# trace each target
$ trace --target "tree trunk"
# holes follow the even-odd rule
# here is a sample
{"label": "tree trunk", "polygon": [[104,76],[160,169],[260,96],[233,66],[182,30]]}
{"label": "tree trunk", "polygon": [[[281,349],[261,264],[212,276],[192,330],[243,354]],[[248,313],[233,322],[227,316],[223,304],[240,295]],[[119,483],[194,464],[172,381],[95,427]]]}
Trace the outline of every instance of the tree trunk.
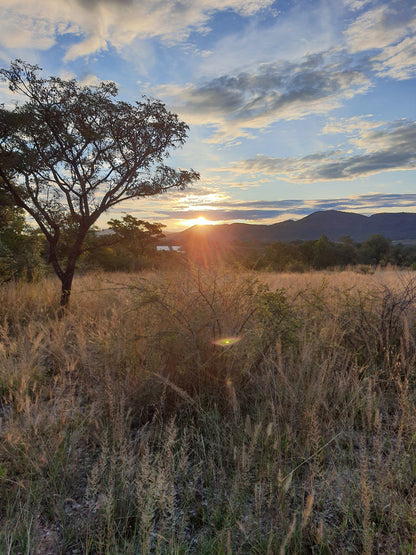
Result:
{"label": "tree trunk", "polygon": [[65,271],[60,278],[62,286],[61,288],[60,307],[58,315],[61,317],[63,316],[69,304],[69,303],[74,275],[75,273],[76,263],[81,253],[81,249],[85,235],[79,235],[69,254],[67,263]]}
{"label": "tree trunk", "polygon": [[68,307],[71,293],[73,277],[74,277],[74,272],[75,268],[71,271],[66,271],[61,280],[62,285],[61,289],[60,306],[60,312],[64,312],[67,307]]}
{"label": "tree trunk", "polygon": [[73,279],[75,272],[76,264],[82,252],[82,247],[88,230],[94,222],[95,220],[81,222],[74,242],[69,251],[65,270],[64,272],[58,260],[57,251],[57,240],[50,241],[50,259],[57,275],[61,281],[61,288],[60,307],[58,313],[59,318],[63,317],[69,305]]}

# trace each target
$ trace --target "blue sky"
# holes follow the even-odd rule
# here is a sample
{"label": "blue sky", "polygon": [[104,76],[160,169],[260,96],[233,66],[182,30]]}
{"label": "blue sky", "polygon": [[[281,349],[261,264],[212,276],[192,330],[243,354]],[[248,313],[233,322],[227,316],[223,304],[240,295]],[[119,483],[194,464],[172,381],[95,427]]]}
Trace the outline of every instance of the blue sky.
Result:
{"label": "blue sky", "polygon": [[[170,230],[182,229],[200,217],[216,222],[270,223],[303,216],[317,210],[336,209],[369,214],[379,212],[416,211],[416,4],[411,0],[79,0],[0,0],[0,61],[2,68],[18,57],[41,66],[47,75],[58,75],[92,85],[107,79],[118,83],[121,98],[132,102],[145,94],[161,99],[190,126],[188,142],[169,160],[172,165],[199,170],[201,180],[189,190],[123,204],[99,223],[127,212],[147,220],[165,222]],[[11,100],[4,84],[0,87],[1,101]]]}

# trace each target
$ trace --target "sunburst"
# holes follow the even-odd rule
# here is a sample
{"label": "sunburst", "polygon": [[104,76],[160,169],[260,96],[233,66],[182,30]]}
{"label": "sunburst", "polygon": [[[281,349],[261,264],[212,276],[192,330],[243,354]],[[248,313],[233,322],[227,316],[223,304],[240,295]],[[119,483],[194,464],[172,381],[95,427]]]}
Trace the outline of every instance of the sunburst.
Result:
{"label": "sunburst", "polygon": [[203,216],[199,216],[198,218],[186,220],[186,222],[184,222],[187,227],[189,227],[197,225],[212,225],[213,222],[212,222],[204,217]]}

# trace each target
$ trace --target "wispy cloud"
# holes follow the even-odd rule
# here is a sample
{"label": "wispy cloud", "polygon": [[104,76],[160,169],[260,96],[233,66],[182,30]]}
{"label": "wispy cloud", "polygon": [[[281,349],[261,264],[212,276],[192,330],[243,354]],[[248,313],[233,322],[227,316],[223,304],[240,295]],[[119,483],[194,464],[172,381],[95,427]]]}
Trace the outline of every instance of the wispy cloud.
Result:
{"label": "wispy cloud", "polygon": [[416,11],[415,6],[409,3],[393,1],[368,10],[362,14],[346,29],[345,34],[350,50],[355,52],[373,49],[382,49],[401,40],[407,35],[416,33]]}
{"label": "wispy cloud", "polygon": [[[112,75],[119,81],[122,95],[137,95],[136,85],[164,101],[188,123],[192,125],[185,149],[174,154],[173,165],[193,166],[201,171],[202,178],[198,188],[126,205],[126,210],[152,220],[194,218],[196,213],[216,219],[270,222],[329,208],[367,212],[390,209],[415,209],[414,195],[373,195],[317,200],[236,201],[232,198],[255,195],[268,197],[273,190],[292,195],[293,183],[315,183],[314,194],[322,197],[319,181],[335,181],[331,186],[345,188],[343,181],[350,180],[348,191],[363,191],[359,178],[393,170],[412,170],[416,168],[416,124],[411,104],[410,84],[397,85],[397,81],[416,77],[416,6],[412,0],[326,0],[287,2],[267,0],[25,0],[0,0],[0,57],[5,63],[18,56],[52,69],[63,77],[75,77],[85,84],[95,85],[101,75]],[[383,189],[404,190],[394,173],[383,175]],[[372,110],[372,95],[377,95],[374,110],[380,122],[359,114]],[[0,101],[10,102],[10,92],[0,83]],[[323,136],[318,133],[322,119],[316,115],[327,118]],[[357,114],[355,118],[339,119],[345,114]],[[408,115],[408,120],[386,121]],[[334,113],[338,119],[327,120]]]}
{"label": "wispy cloud", "polygon": [[232,10],[244,16],[248,16],[270,6],[273,0],[194,0],[190,2],[179,2],[175,0],[68,0],[64,2],[53,0],[2,0],[0,8],[0,41],[6,43],[8,47],[19,47],[48,49],[55,41],[58,34],[71,34],[79,37],[79,41],[68,48],[65,58],[71,60],[104,50],[110,45],[119,48],[131,43],[135,38],[145,38],[156,37],[172,43],[185,40],[192,31],[206,32],[209,28],[209,21],[215,11]]}
{"label": "wispy cloud", "polygon": [[386,76],[393,79],[402,80],[413,78],[416,74],[416,34],[404,39],[397,44],[387,47],[379,54],[373,57],[372,61],[375,63],[374,67],[380,76]]}
{"label": "wispy cloud", "polygon": [[[356,95],[368,92],[378,76],[401,80],[416,76],[416,7],[409,3],[396,1],[371,7],[371,2],[363,0],[345,0],[346,7],[354,13],[362,11],[344,31],[344,40],[338,39],[338,45],[327,50],[284,61],[284,55],[266,63],[259,63],[244,71],[224,73],[214,78],[203,80],[198,84],[167,86],[158,88],[156,93],[165,97],[190,123],[209,126],[214,131],[209,140],[214,143],[231,142],[240,137],[255,137],[255,131],[267,127],[280,120],[297,120],[315,114],[325,114],[343,105]],[[243,52],[245,44],[241,41]],[[374,164],[380,165],[375,159]],[[386,161],[388,169],[390,162]]]}
{"label": "wispy cloud", "polygon": [[243,72],[236,75],[224,75],[197,86],[189,85],[184,87],[172,86],[160,87],[157,92],[168,98],[174,106],[190,123],[213,126],[216,131],[211,142],[222,142],[244,136],[250,136],[250,130],[264,128],[277,121],[300,119],[308,115],[325,113],[340,106],[344,100],[367,91],[371,84],[355,60],[338,51],[330,51],[305,57],[297,62],[281,62],[262,64],[254,72]]}
{"label": "wispy cloud", "polygon": [[57,28],[60,22],[55,22],[50,19],[39,16],[35,13],[26,16],[19,12],[3,6],[0,9],[0,43],[4,45],[9,49],[20,49],[29,48],[41,50],[45,50],[53,46],[56,41],[55,37]]}
{"label": "wispy cloud", "polygon": [[220,75],[235,75],[242,71],[252,71],[261,64],[273,63],[278,59],[282,61],[296,61],[305,56],[329,50],[339,42],[340,35],[336,23],[339,12],[339,7],[336,3],[332,5],[325,0],[317,0],[308,3],[308,9],[300,2],[289,2],[290,10],[283,15],[279,11],[282,2],[275,2],[277,7],[275,11],[271,10],[267,12],[267,25],[259,18],[251,18],[250,24],[235,28],[231,27],[225,35],[221,36],[210,45],[210,50],[200,57],[193,68],[193,73],[195,81],[203,80],[207,81]]}
{"label": "wispy cloud", "polygon": [[363,8],[365,6],[371,3],[374,0],[344,0],[344,5],[348,8],[352,10],[359,10]]}
{"label": "wispy cloud", "polygon": [[155,210],[155,217],[172,218],[182,220],[192,220],[201,215],[211,221],[241,221],[271,223],[292,218],[296,219],[316,211],[331,210],[350,211],[368,215],[380,212],[405,211],[416,212],[416,194],[394,194],[370,193],[359,195],[353,195],[341,198],[325,199],[293,199],[266,201],[242,201],[236,202],[224,200],[219,200],[211,203],[209,210],[201,208],[197,210],[193,209],[180,208]]}
{"label": "wispy cloud", "polygon": [[394,1],[383,4],[364,12],[345,30],[344,34],[350,51],[355,52],[378,50],[371,60],[378,75],[400,80],[411,78],[416,75],[416,6],[410,3]]}
{"label": "wispy cloud", "polygon": [[[228,170],[237,173],[257,173],[276,176],[282,179],[295,182],[309,182],[335,180],[345,180],[362,177],[388,170],[410,170],[416,168],[416,122],[402,120],[390,123],[366,122],[355,117],[352,121],[344,120],[345,126],[342,131],[352,133],[349,144],[360,151],[347,155],[348,148],[315,153],[302,157],[280,158],[261,155],[236,163]],[[340,121],[338,126],[334,123],[325,129],[334,132],[343,125]]]}

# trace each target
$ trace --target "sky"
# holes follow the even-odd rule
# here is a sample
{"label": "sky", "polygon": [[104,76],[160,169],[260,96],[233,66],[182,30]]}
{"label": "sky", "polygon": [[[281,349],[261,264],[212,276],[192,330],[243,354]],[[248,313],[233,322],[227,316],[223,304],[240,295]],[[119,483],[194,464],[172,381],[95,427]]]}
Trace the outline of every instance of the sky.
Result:
{"label": "sky", "polygon": [[[171,232],[199,222],[225,223],[240,222],[269,224],[288,219],[297,219],[318,210],[344,210],[368,215],[380,212],[416,212],[416,2],[409,0],[0,0],[0,67],[7,68],[16,57],[42,67],[44,76],[56,75],[93,86],[107,79],[118,83],[120,99],[133,102],[145,95],[159,99],[189,125],[188,142],[169,159],[169,164],[186,169],[193,168],[201,174],[200,180],[186,191],[172,191],[163,195],[124,203],[99,221],[104,228],[106,220],[128,213],[142,219],[164,223]],[[10,99],[6,84],[0,84],[0,103]]]}

